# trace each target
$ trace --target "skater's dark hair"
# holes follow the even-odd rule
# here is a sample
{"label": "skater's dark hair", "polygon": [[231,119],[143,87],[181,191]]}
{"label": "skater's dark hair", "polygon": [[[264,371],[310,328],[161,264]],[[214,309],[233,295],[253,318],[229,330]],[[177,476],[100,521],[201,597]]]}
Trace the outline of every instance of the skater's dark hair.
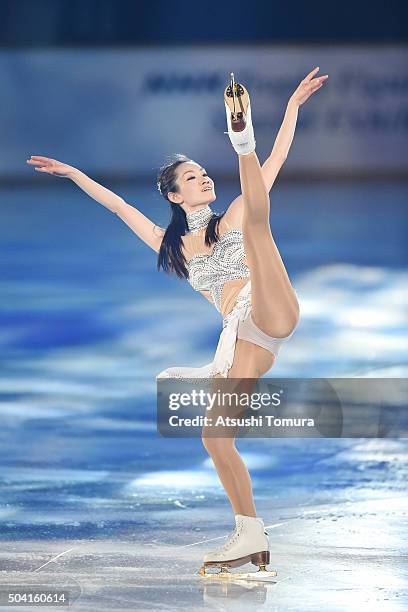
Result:
{"label": "skater's dark hair", "polygon": [[[161,195],[169,202],[171,209],[171,217],[170,222],[164,234],[159,252],[157,264],[157,270],[161,268],[167,273],[174,273],[181,278],[188,278],[188,271],[186,265],[186,259],[182,251],[182,244],[181,237],[188,232],[188,228],[186,214],[181,206],[170,201],[168,197],[169,192],[178,192],[176,169],[181,164],[187,162],[195,163],[193,160],[182,154],[175,154],[160,168],[157,177],[157,187]],[[225,213],[217,214],[214,213],[210,220],[206,229],[205,240],[205,244],[208,246],[219,240],[218,228],[220,220]]]}

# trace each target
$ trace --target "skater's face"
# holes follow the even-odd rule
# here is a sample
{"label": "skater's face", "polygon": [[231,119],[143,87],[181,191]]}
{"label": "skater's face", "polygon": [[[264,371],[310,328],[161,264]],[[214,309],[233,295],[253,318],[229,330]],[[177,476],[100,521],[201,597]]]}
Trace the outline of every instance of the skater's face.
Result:
{"label": "skater's face", "polygon": [[188,212],[197,206],[208,205],[216,199],[213,181],[207,174],[205,169],[195,162],[184,162],[176,168],[177,178],[176,183],[178,188],[178,192],[172,192],[171,197],[172,201],[176,202],[186,208]]}

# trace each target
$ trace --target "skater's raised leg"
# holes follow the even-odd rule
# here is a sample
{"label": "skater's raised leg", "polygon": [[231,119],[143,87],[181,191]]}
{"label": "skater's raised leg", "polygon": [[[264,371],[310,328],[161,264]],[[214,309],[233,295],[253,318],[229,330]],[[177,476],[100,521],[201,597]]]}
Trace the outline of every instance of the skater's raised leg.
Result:
{"label": "skater's raised leg", "polygon": [[265,187],[258,158],[255,151],[246,155],[239,155],[239,163],[242,192],[244,202],[243,225],[242,229],[245,250],[250,271],[251,281],[252,304],[251,315],[254,322],[263,332],[274,337],[284,337],[290,334],[296,326],[299,318],[299,307],[296,295],[277,247],[272,235],[269,220],[270,201]]}
{"label": "skater's raised leg", "polygon": [[233,80],[224,93],[224,98],[227,116],[228,132],[232,144],[239,157],[239,167],[243,204],[243,214],[242,227],[244,246],[251,277],[251,316],[254,323],[265,333],[274,337],[287,337],[296,326],[299,318],[299,309],[298,300],[271,232],[269,221],[270,205],[269,196],[265,186],[260,165],[255,150],[256,144],[253,130],[249,94],[243,85],[236,84]]}

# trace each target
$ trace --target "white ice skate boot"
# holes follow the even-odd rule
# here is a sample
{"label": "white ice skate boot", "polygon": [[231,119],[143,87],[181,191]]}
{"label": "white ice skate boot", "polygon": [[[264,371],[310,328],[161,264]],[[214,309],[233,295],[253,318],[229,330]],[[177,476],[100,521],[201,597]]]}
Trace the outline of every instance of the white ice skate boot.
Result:
{"label": "white ice skate boot", "polygon": [[[248,579],[265,580],[277,575],[276,571],[267,571],[266,566],[270,561],[269,540],[268,535],[265,530],[263,520],[258,517],[253,517],[237,514],[235,517],[236,527],[233,533],[228,537],[226,542],[220,547],[204,555],[204,565],[200,568],[199,573],[202,577],[241,579]],[[243,565],[250,562],[260,567],[258,572],[230,573],[227,568]],[[220,567],[221,571],[217,573],[206,573],[207,567]]]}
{"label": "white ice skate boot", "polygon": [[243,155],[249,154],[255,150],[256,144],[252,123],[250,101],[248,92],[243,85],[235,82],[233,73],[231,73],[231,83],[225,88],[224,95],[224,99],[227,117],[228,134],[234,149],[238,154]]}

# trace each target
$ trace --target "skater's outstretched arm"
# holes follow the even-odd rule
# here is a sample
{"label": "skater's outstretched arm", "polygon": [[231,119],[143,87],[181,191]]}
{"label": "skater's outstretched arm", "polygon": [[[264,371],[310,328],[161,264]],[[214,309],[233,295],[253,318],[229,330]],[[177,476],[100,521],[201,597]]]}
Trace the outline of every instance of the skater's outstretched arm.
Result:
{"label": "skater's outstretched arm", "polygon": [[[319,66],[308,74],[301,82],[295,91],[289,99],[283,121],[276,138],[271,153],[261,168],[262,174],[267,192],[270,192],[278,174],[288,155],[293,140],[297,122],[299,107],[316,91],[321,87],[323,83],[329,76],[326,75],[312,79],[319,69]],[[243,198],[241,194],[231,203],[225,216],[230,225],[241,227],[242,223],[243,207]]]}
{"label": "skater's outstretched arm", "polygon": [[142,240],[158,253],[165,230],[157,226],[142,213],[134,207],[125,202],[122,198],[98,183],[76,168],[53,159],[41,156],[31,156],[27,163],[35,167],[36,171],[48,173],[55,176],[69,178],[91,197],[108,209],[119,216],[136,234]]}

